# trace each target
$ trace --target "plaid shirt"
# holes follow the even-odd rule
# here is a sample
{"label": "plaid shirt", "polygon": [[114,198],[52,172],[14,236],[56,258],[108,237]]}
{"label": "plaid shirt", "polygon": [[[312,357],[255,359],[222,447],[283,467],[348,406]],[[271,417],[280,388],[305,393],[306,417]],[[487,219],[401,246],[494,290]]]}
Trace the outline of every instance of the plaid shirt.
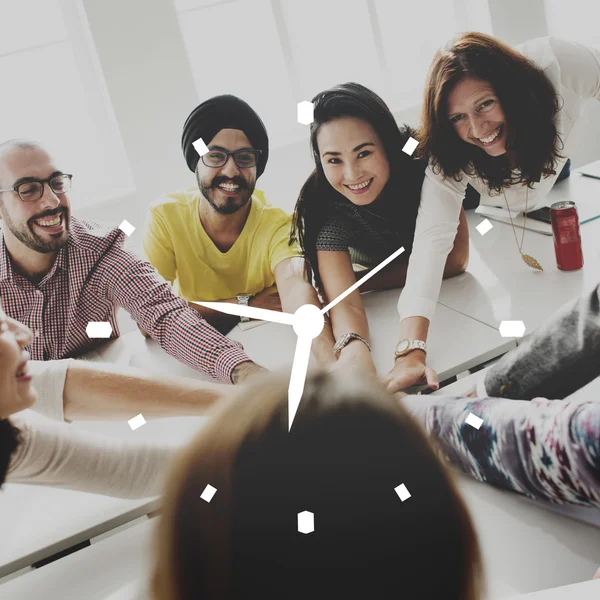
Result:
{"label": "plaid shirt", "polygon": [[88,338],[86,327],[90,321],[108,321],[112,327],[111,339],[120,336],[115,312],[119,305],[125,308],[137,323],[155,339],[165,351],[184,363],[217,379],[230,382],[234,368],[241,363],[250,360],[240,344],[221,335],[181,298],[176,297],[169,286],[157,273],[152,265],[124,247],[125,235],[121,230],[87,222],[71,217],[69,241],[59,252],[52,268],[37,286],[14,271],[0,230],[0,295],[6,314],[28,326],[34,331],[34,339],[28,350],[33,360],[51,360],[73,357],[94,349],[106,340]]}

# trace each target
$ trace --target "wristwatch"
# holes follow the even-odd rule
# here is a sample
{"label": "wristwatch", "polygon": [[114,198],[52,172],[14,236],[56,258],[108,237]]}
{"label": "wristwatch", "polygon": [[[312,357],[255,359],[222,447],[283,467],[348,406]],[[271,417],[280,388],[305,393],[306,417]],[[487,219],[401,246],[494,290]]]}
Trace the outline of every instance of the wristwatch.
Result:
{"label": "wristwatch", "polygon": [[365,338],[356,333],[344,333],[338,340],[334,346],[334,357],[338,358],[343,348],[345,348],[351,341],[358,340],[364,343],[367,347],[370,352],[371,350],[370,345]]}
{"label": "wristwatch", "polygon": [[[242,292],[238,294],[237,295],[237,300],[239,305],[249,306],[249,302],[252,297],[252,295],[246,292]],[[241,316],[243,317],[240,317],[240,322],[249,322],[250,318],[245,316]]]}
{"label": "wristwatch", "polygon": [[421,340],[417,340],[403,339],[397,345],[395,351],[395,357],[396,359],[407,355],[411,352],[418,349],[426,353],[427,351],[427,343]]}

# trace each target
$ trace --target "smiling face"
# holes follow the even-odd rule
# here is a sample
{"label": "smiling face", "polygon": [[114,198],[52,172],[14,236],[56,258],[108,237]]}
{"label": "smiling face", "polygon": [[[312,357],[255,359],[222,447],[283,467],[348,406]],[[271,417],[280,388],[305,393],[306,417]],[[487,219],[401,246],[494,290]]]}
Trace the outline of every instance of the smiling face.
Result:
{"label": "smiling face", "polygon": [[317,144],[324,173],[331,186],[354,204],[361,206],[370,204],[377,199],[389,179],[390,173],[390,166],[381,141],[372,126],[364,120],[354,117],[341,117],[322,125],[317,135]]}
{"label": "smiling face", "polygon": [[[222,167],[214,168],[206,166],[202,160],[198,161],[196,175],[199,187],[203,195],[215,211],[221,214],[233,214],[247,204],[253,193],[256,181],[256,166],[245,168],[238,167],[233,157],[229,156],[227,162]],[[223,129],[207,144],[210,151],[223,150],[230,152],[243,149],[253,149],[252,145],[243,131],[234,129]]]}
{"label": "smiling face", "polygon": [[490,156],[499,156],[505,154],[508,135],[508,126],[502,107],[493,87],[485,81],[469,77],[465,77],[456,84],[448,96],[448,117],[458,135],[463,141],[481,148]]}
{"label": "smiling face", "polygon": [[24,349],[32,340],[31,332],[28,328],[14,320],[6,317],[0,307],[0,419],[4,419],[12,414],[30,407],[36,401],[37,393],[31,385],[31,376],[27,374],[27,362],[30,356]]}
{"label": "smiling face", "polygon": [[[57,251],[67,242],[69,234],[70,206],[68,193],[56,195],[46,182],[42,197],[36,201],[24,203],[15,191],[0,192],[0,214],[4,223],[5,235],[14,237],[21,243],[34,251],[45,254]],[[54,162],[51,156],[42,147],[22,147],[16,146],[5,151],[0,158],[0,188],[11,188],[23,182],[48,179],[49,177],[63,173]]]}

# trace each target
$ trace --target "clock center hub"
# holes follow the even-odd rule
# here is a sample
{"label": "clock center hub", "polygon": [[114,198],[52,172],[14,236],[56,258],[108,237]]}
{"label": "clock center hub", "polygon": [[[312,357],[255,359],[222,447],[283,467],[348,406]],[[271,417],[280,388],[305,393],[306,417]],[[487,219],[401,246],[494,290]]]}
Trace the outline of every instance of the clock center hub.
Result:
{"label": "clock center hub", "polygon": [[322,331],[324,327],[324,317],[320,309],[313,305],[303,305],[296,310],[294,318],[293,328],[297,336],[303,336],[312,339],[316,338]]}

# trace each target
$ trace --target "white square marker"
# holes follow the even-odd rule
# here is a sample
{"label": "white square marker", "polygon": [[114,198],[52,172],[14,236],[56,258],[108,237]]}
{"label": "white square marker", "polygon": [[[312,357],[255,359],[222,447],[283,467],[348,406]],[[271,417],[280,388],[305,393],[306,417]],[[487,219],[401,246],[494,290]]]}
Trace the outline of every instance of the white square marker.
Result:
{"label": "white square marker", "polygon": [[407,141],[402,149],[402,151],[411,156],[418,145],[418,141],[411,137],[409,137],[408,141]]}
{"label": "white square marker", "polygon": [[112,331],[112,327],[110,322],[98,322],[90,321],[86,327],[86,332],[89,338],[110,338]]}
{"label": "white square marker", "polygon": [[402,484],[393,489],[397,494],[402,502],[403,502],[410,498],[411,496],[410,492],[408,490],[405,485],[406,484]]}
{"label": "white square marker", "polygon": [[217,491],[217,489],[209,484],[205,487],[205,488],[203,492],[200,497],[202,499],[208,503],[211,501]]}
{"label": "white square marker", "polygon": [[314,532],[314,513],[308,511],[304,511],[297,514],[298,524],[298,533],[308,534]]}
{"label": "white square marker", "polygon": [[133,431],[134,430],[135,430],[147,423],[142,414],[138,414],[137,416],[129,420],[128,423]]}
{"label": "white square marker", "polygon": [[493,226],[488,219],[484,219],[480,224],[476,226],[476,228],[481,235],[483,236],[493,228]]}
{"label": "white square marker", "polygon": [[465,422],[473,427],[478,430],[481,426],[484,420],[470,412],[469,414],[465,420]]}
{"label": "white square marker", "polygon": [[193,143],[194,148],[198,152],[199,156],[203,156],[205,154],[209,152],[209,150],[202,138],[200,138],[194,142]]}
{"label": "white square marker", "polygon": [[134,232],[136,228],[126,220],[122,220],[124,221],[119,225],[119,229],[123,231],[127,236],[129,236]]}
{"label": "white square marker", "polygon": [[499,331],[502,337],[523,337],[526,328],[523,321],[502,321],[499,327]]}
{"label": "white square marker", "polygon": [[312,102],[307,101],[303,101],[297,104],[297,119],[299,124],[306,125],[310,125],[314,120],[314,106]]}

